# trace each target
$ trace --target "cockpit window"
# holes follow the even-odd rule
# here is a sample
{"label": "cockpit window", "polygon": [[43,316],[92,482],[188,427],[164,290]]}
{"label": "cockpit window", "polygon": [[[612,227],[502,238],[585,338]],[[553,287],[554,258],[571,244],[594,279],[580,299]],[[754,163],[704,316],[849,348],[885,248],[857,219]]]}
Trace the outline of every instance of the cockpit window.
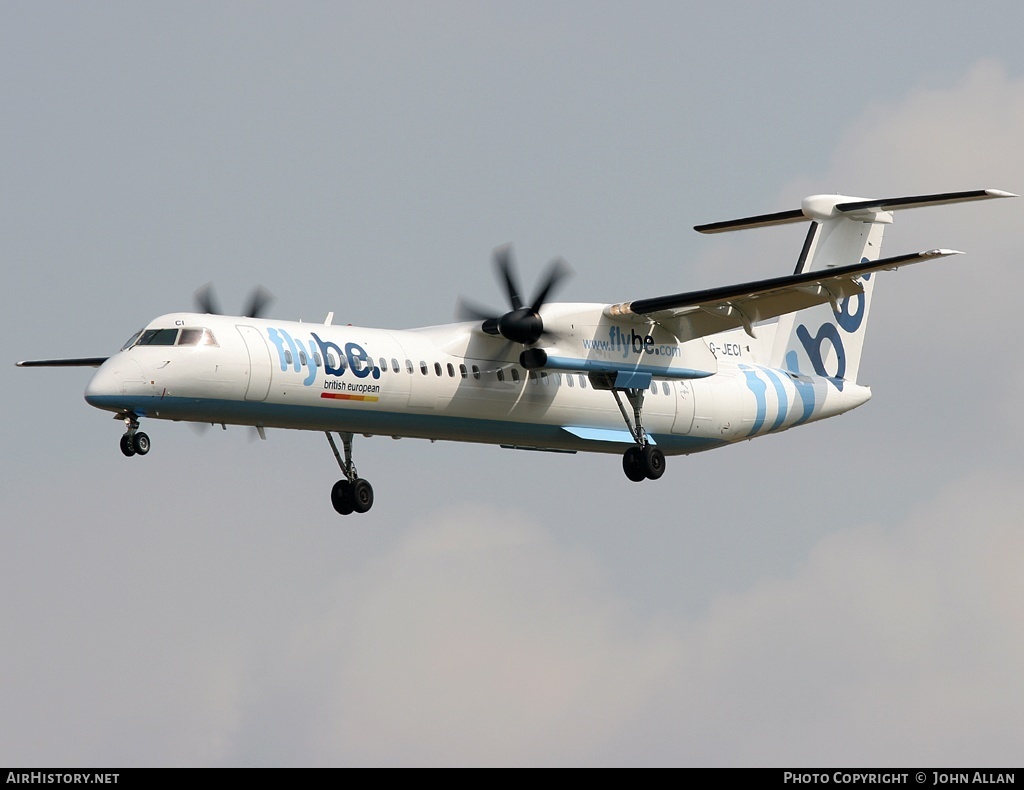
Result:
{"label": "cockpit window", "polygon": [[207,328],[182,328],[176,344],[180,346],[219,346],[211,331]]}
{"label": "cockpit window", "polygon": [[138,340],[136,345],[150,345],[167,346],[174,345],[178,332],[178,328],[169,328],[165,329],[152,329],[144,330]]}
{"label": "cockpit window", "polygon": [[126,350],[135,344],[141,335],[143,330],[139,330],[130,337],[129,340],[125,342],[121,348],[121,352],[122,351]]}

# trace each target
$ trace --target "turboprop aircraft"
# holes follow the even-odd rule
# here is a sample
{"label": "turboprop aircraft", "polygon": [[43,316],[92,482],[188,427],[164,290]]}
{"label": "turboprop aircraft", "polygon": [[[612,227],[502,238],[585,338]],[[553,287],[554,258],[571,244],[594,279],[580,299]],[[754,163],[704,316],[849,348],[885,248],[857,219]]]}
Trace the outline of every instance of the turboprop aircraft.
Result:
{"label": "turboprop aircraft", "polygon": [[[85,390],[85,401],[125,422],[119,445],[124,456],[146,456],[151,440],[140,428],[141,418],[253,426],[264,439],[266,427],[324,432],[344,475],[330,492],[333,506],[341,514],[368,512],[373,503],[373,487],[356,472],[352,446],[356,434],[486,443],[514,449],[620,454],[626,477],[635,482],[662,477],[667,456],[689,454],[780,431],[847,412],[869,400],[871,392],[856,381],[876,273],[959,253],[944,248],[880,258],[883,231],[897,210],[1015,196],[995,189],[882,199],[817,194],[803,200],[799,209],[698,226],[697,232],[714,233],[802,222],[810,224],[792,274],[754,282],[610,304],[555,303],[547,301],[569,272],[564,261],[553,262],[531,302],[524,302],[507,245],[494,251],[497,270],[507,292],[510,310],[496,314],[462,303],[458,323],[406,330],[335,326],[329,314],[323,325],[258,318],[267,300],[260,291],[242,316],[219,315],[208,289],[196,293],[201,312],[171,313],[155,319],[110,357],[21,361],[18,366],[97,366]],[[343,457],[332,434],[342,439]]]}

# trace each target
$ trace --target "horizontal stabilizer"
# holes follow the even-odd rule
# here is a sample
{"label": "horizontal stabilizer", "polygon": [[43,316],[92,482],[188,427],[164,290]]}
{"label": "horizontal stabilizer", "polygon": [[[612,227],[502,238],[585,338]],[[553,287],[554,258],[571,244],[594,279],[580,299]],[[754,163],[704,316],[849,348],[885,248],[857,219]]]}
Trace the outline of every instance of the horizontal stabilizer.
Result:
{"label": "horizontal stabilizer", "polygon": [[891,211],[999,198],[1019,197],[1012,193],[994,189],[976,190],[890,198],[870,199],[836,195],[814,195],[803,200],[799,209],[694,226],[695,231],[710,234],[787,224],[813,220],[820,221],[833,217],[844,215],[865,221],[892,221],[874,216]]}
{"label": "horizontal stabilizer", "polygon": [[809,219],[801,209],[760,215],[738,219],[694,226],[694,230],[702,233],[709,234],[802,222]]}
{"label": "horizontal stabilizer", "polygon": [[836,204],[836,210],[845,213],[853,213],[866,210],[887,211],[933,206],[997,198],[1018,197],[1018,195],[1000,190],[989,189],[960,192],[870,200],[863,200]]}
{"label": "horizontal stabilizer", "polygon": [[57,359],[47,360],[28,360],[16,362],[16,366],[21,367],[100,367],[109,357],[93,357],[91,358]]}

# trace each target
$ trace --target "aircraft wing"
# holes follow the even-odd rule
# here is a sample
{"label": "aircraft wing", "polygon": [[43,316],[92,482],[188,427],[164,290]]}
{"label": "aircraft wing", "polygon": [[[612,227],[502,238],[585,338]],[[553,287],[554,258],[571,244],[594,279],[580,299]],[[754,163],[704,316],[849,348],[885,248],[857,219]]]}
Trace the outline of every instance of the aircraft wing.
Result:
{"label": "aircraft wing", "polygon": [[954,250],[935,249],[926,251],[734,285],[638,300],[609,306],[605,312],[612,317],[641,316],[652,320],[673,332],[682,342],[740,327],[753,336],[752,324],[820,304],[831,303],[836,310],[840,299],[864,292],[860,279],[877,271],[892,270],[918,262],[962,253]]}
{"label": "aircraft wing", "polygon": [[109,358],[107,357],[93,357],[91,358],[57,359],[45,360],[28,360],[16,362],[16,366],[21,367],[77,367],[81,366],[90,367],[98,367]]}

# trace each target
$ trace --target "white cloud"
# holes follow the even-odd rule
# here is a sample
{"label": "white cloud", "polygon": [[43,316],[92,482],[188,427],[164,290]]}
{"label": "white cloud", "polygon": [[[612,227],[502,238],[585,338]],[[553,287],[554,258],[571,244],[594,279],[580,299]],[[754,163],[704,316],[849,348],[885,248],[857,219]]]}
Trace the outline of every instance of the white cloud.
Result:
{"label": "white cloud", "polygon": [[790,579],[761,581],[744,593],[717,600],[684,652],[702,657],[691,665],[689,694],[700,693],[698,705],[723,726],[710,737],[696,729],[692,734],[719,763],[826,765],[1011,763],[1024,743],[1018,717],[1024,698],[1017,661],[1024,645],[1024,621],[1019,606],[1024,586],[1016,566],[1024,552],[1024,498],[1012,478],[999,474],[980,474],[961,481],[893,527],[864,526],[830,535],[813,548],[805,568]]}
{"label": "white cloud", "polygon": [[[625,606],[605,589],[594,563],[579,551],[558,547],[547,532],[510,513],[487,508],[460,508],[409,529],[395,550],[338,584],[322,614],[289,634],[278,673],[319,678],[306,687],[306,701],[320,727],[298,753],[277,755],[282,761],[343,762],[378,764],[500,764],[602,760],[595,748],[654,695],[667,669],[676,659],[677,642],[649,623],[639,627]],[[266,699],[256,699],[250,713],[265,710]],[[247,744],[239,743],[240,753],[252,754]]]}
{"label": "white cloud", "polygon": [[953,87],[920,90],[894,105],[874,105],[840,138],[830,168],[833,175],[845,175],[853,188],[877,191],[905,190],[909,184],[924,191],[945,191],[993,186],[1019,192],[1024,184],[1024,152],[1019,145],[1024,124],[1024,78],[1012,78],[996,60],[983,60],[978,63]]}
{"label": "white cloud", "polygon": [[263,657],[242,707],[243,724],[226,761],[337,764],[460,764],[615,763],[851,765],[1010,764],[1024,744],[1018,716],[1024,700],[1018,661],[1024,649],[1023,585],[1018,566],[1024,551],[1024,495],[1009,477],[996,473],[966,477],[898,522],[845,529],[819,541],[801,570],[787,578],[759,580],[742,593],[719,597],[705,614],[688,622],[666,613],[639,612],[609,593],[594,562],[578,550],[558,547],[548,532],[522,519],[487,508],[462,508],[410,528],[399,546],[338,585],[318,615],[281,633],[280,648]]}

